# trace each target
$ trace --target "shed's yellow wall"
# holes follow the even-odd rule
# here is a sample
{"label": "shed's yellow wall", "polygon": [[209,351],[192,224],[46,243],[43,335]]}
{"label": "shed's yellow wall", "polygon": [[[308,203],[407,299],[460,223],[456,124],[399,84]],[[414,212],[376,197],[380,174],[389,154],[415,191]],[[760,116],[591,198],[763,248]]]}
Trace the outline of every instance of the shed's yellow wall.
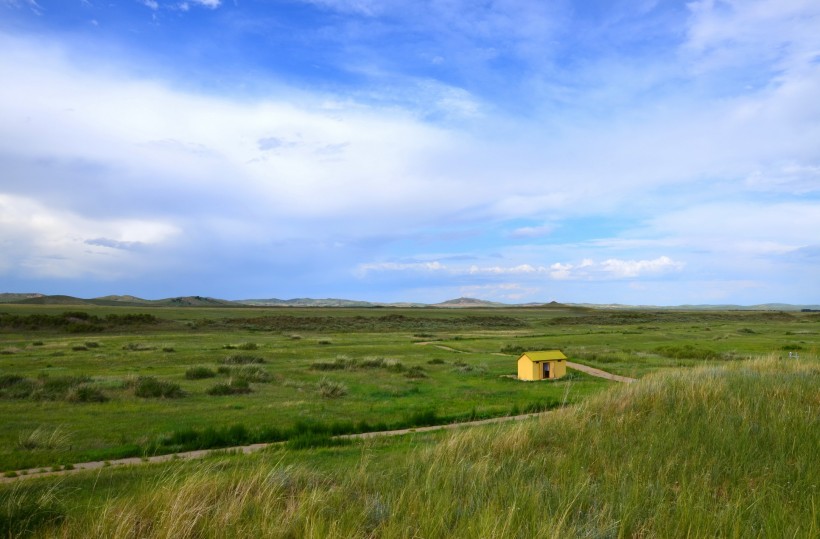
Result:
{"label": "shed's yellow wall", "polygon": [[518,373],[518,378],[522,380],[543,380],[543,363],[550,363],[550,379],[560,378],[566,375],[566,360],[533,361],[524,353],[519,359],[517,363]]}
{"label": "shed's yellow wall", "polygon": [[518,369],[518,378],[522,380],[536,380],[541,379],[538,371],[539,365],[533,362],[525,355],[520,357],[517,363]]}

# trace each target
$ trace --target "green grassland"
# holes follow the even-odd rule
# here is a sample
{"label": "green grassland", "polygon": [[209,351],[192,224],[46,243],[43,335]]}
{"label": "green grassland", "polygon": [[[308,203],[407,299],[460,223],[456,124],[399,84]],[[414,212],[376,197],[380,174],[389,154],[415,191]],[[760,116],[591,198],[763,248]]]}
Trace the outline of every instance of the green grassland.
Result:
{"label": "green grassland", "polygon": [[820,532],[820,467],[816,461],[820,448],[820,363],[816,358],[785,361],[773,353],[769,357],[651,373],[637,384],[613,386],[577,404],[525,422],[356,442],[348,446],[295,451],[275,446],[254,456],[218,455],[201,461],[105,470],[52,480],[31,480],[1,487],[0,534],[51,537],[386,537],[817,537]]}
{"label": "green grassland", "polygon": [[3,305],[0,309],[0,450],[0,470],[6,471],[246,443],[283,440],[314,431],[323,435],[440,423],[542,410],[581,402],[614,383],[577,373],[556,382],[521,383],[502,376],[515,373],[515,360],[521,349],[562,348],[570,359],[627,376],[641,377],[658,370],[725,363],[771,353],[816,357],[820,331],[820,316],[809,313],[725,312],[607,312],[565,307],[492,309],[155,308],[34,305]]}

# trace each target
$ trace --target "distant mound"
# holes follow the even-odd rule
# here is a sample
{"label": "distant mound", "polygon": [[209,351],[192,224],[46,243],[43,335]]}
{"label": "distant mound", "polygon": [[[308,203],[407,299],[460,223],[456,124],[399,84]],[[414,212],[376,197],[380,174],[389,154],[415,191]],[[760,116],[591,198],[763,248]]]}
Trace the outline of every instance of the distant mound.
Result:
{"label": "distant mound", "polygon": [[203,307],[212,306],[217,307],[236,306],[237,303],[225,300],[207,297],[197,296],[185,296],[165,299],[151,302],[151,305],[158,306],[187,307]]}
{"label": "distant mound", "polygon": [[41,296],[32,297],[13,302],[15,303],[24,304],[47,305],[92,305],[93,303],[76,297],[64,295],[39,295]]}
{"label": "distant mound", "polygon": [[322,299],[304,298],[297,298],[286,300],[273,298],[269,299],[258,299],[238,300],[234,302],[245,305],[260,306],[297,307],[372,307],[377,305],[366,301],[361,301],[331,298]]}
{"label": "distant mound", "polygon": [[43,294],[35,293],[0,293],[0,303],[17,303],[21,301],[43,297]]}
{"label": "distant mound", "polygon": [[507,306],[506,304],[467,297],[456,298],[432,305],[436,307],[453,308],[476,307],[492,307]]}

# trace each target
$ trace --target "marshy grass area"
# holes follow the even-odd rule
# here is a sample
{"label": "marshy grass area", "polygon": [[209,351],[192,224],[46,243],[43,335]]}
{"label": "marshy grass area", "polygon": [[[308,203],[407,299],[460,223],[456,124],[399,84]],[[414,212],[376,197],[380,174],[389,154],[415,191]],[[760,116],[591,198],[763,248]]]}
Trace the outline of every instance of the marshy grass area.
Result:
{"label": "marshy grass area", "polygon": [[350,445],[303,450],[273,449],[254,456],[215,456],[204,461],[98,472],[53,480],[34,480],[2,486],[1,534],[29,532],[35,536],[104,537],[549,537],[816,537],[820,532],[820,467],[816,461],[820,450],[820,363],[816,359],[784,360],[776,353],[767,358],[669,370],[651,374],[635,384],[614,386],[576,405],[525,422],[354,443]]}

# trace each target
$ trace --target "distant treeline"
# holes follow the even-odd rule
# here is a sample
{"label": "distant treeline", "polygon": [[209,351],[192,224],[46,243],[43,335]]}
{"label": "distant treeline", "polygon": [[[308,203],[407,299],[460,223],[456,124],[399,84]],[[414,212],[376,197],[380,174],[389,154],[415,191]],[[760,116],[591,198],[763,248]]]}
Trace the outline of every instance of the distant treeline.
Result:
{"label": "distant treeline", "polygon": [[110,314],[102,317],[79,311],[68,311],[58,314],[42,314],[20,315],[5,313],[0,313],[0,328],[7,329],[38,330],[59,330],[74,333],[100,332],[108,329],[117,329],[130,326],[155,325],[160,320],[152,314]]}
{"label": "distant treeline", "polygon": [[296,316],[282,315],[248,318],[209,320],[200,320],[195,323],[200,327],[219,325],[238,326],[244,329],[270,331],[321,331],[334,332],[357,331],[427,331],[463,329],[522,328],[530,325],[525,321],[512,316],[496,315],[480,316],[476,315],[439,317],[423,316],[407,316],[400,314],[391,314],[382,316]]}

